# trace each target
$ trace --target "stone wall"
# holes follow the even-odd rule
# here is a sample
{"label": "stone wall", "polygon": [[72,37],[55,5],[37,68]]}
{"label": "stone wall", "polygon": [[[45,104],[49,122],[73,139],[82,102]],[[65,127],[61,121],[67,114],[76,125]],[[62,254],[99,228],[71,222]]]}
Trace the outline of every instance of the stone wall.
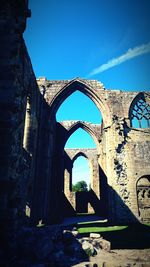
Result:
{"label": "stone wall", "polygon": [[[118,90],[109,90],[104,88],[103,84],[97,81],[77,78],[72,80],[58,81],[49,81],[42,77],[36,80],[23,38],[23,33],[26,27],[26,18],[31,15],[28,6],[28,1],[18,0],[6,0],[1,2],[0,19],[0,32],[1,36],[0,49],[0,155],[0,256],[3,265],[4,261],[10,267],[11,261],[17,255],[17,232],[27,221],[25,214],[26,204],[31,212],[29,222],[35,225],[41,220],[46,224],[58,222],[69,213],[75,215],[75,198],[70,186],[73,161],[80,153],[89,159],[93,169],[92,176],[92,188],[90,198],[96,212],[103,217],[107,217],[110,222],[116,223],[133,223],[137,221],[146,222],[150,221],[149,189],[150,175],[149,161],[150,157],[150,128],[141,129],[133,127],[131,121],[134,117],[132,112],[135,108],[135,104],[141,99],[140,108],[146,103],[145,109],[149,113],[150,96],[148,92],[122,92]],[[81,121],[70,121],[56,122],[56,113],[62,102],[77,89],[89,97],[94,102],[101,112],[103,119],[102,125],[93,124]],[[92,136],[96,144],[96,150],[83,150],[82,148],[78,151],[64,150],[65,143],[74,131],[81,127]],[[64,175],[65,171],[67,175],[68,183],[64,183]],[[66,189],[71,199],[67,198]],[[137,122],[141,123],[139,117]]]}
{"label": "stone wall", "polygon": [[30,61],[23,38],[23,33],[26,27],[26,18],[30,16],[30,11],[27,4],[28,1],[18,0],[10,1],[6,0],[1,2],[0,19],[0,32],[1,36],[0,49],[0,132],[0,258],[1,262],[0,265],[7,262],[7,266],[11,265],[11,260],[15,258],[17,251],[17,234],[20,228],[26,222],[25,211],[26,202],[31,206],[31,196],[33,188],[33,172],[34,174],[37,134],[38,102],[43,101],[37,85],[36,79],[32,69],[31,61]]}
{"label": "stone wall", "polygon": [[[64,171],[66,174],[65,178],[68,182],[68,186],[65,187],[71,193],[70,182],[73,164],[72,160],[70,156],[69,150],[64,150],[65,143],[74,131],[81,128],[89,133],[93,138],[96,144],[97,149],[96,156],[96,160],[98,164],[98,168],[95,174],[97,180],[94,191],[98,190],[96,194],[101,200],[100,208],[102,206],[105,215],[109,221],[117,223],[132,223],[139,220],[144,221],[139,212],[139,208],[137,198],[137,183],[140,178],[150,173],[149,156],[150,128],[133,128],[131,122],[132,110],[136,101],[141,98],[149,104],[149,92],[142,93],[136,92],[124,92],[117,90],[111,90],[105,89],[103,85],[99,82],[94,80],[86,80],[78,78],[72,80],[58,81],[49,81],[43,78],[38,80],[38,86],[44,88],[45,94],[45,99],[50,107],[51,137],[51,144],[53,144],[52,156],[53,156],[51,183],[55,190],[55,194],[52,193],[52,197],[56,210],[61,204],[63,217],[63,209],[62,205],[55,196],[61,197],[61,193],[64,190]],[[102,125],[88,123],[81,121],[68,121],[56,122],[56,112],[63,101],[77,89],[92,99],[101,112],[103,119]],[[74,203],[73,197],[71,194],[71,201]],[[150,220],[147,215],[146,221]]]}

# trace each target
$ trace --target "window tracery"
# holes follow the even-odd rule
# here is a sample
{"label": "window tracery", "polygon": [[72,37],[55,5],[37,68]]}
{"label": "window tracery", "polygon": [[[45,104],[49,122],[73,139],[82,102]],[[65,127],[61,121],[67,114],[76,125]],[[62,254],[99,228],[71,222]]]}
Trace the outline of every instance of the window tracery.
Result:
{"label": "window tracery", "polygon": [[141,98],[142,99],[138,99],[134,105],[132,109],[130,118],[131,124],[132,127],[139,128],[149,128],[150,126],[150,106],[145,100]]}

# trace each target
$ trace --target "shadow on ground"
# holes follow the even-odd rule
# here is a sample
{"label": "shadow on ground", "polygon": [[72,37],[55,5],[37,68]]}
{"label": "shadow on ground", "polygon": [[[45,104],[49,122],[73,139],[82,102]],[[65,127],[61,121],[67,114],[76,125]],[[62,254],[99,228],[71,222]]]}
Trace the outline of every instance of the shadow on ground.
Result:
{"label": "shadow on ground", "polygon": [[[102,237],[110,242],[111,242],[111,249],[143,249],[150,248],[150,227],[145,225],[139,224],[134,224],[136,225],[131,225],[126,228],[121,230],[117,230],[108,232],[104,232],[100,233]],[[86,236],[86,234],[82,234],[85,236]]]}

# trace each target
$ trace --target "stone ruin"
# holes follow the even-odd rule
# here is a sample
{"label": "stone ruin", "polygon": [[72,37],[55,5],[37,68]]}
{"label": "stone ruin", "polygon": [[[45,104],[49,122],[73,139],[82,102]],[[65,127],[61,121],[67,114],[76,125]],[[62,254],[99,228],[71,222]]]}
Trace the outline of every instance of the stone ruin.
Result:
{"label": "stone ruin", "polygon": [[[150,222],[150,121],[150,92],[123,92],[119,90],[107,90],[100,81],[77,78],[72,80],[50,81],[45,78],[40,78],[36,80],[31,63],[23,38],[23,33],[26,27],[26,20],[30,15],[27,0],[6,0],[1,3],[0,18],[0,31],[1,35],[0,50],[0,115],[0,194],[0,245],[11,254],[15,253],[16,243],[16,231],[29,220],[31,225],[36,225],[40,220],[45,224],[59,223],[64,217],[75,214],[80,209],[93,209],[99,216],[107,218],[109,222],[117,224],[126,224],[138,222]],[[101,125],[88,123],[84,121],[64,121],[60,123],[56,121],[56,112],[64,100],[77,89],[90,98],[101,112],[104,121]],[[75,195],[72,191],[71,184],[73,162],[81,154],[89,160],[91,167],[91,190],[84,198],[82,194]],[[74,150],[64,149],[65,144],[68,139],[79,127],[91,135],[96,144],[96,149],[82,149]],[[77,207],[79,200],[85,199],[84,207]],[[142,128],[144,120],[148,127]],[[26,220],[26,209],[30,218]],[[137,121],[136,126],[133,124]]]}
{"label": "stone ruin", "polygon": [[[149,127],[150,101],[150,96],[149,92],[123,92],[119,90],[109,90],[104,88],[103,84],[97,81],[78,78],[68,81],[50,81],[45,78],[39,78],[37,81],[40,91],[48,106],[41,118],[43,124],[43,131],[44,137],[40,137],[38,141],[40,146],[37,165],[40,169],[34,179],[38,181],[38,185],[33,194],[36,199],[34,208],[31,205],[31,218],[36,221],[41,218],[45,221],[50,222],[53,216],[49,214],[61,215],[61,217],[72,215],[78,212],[88,212],[88,203],[92,209],[101,216],[106,218],[113,223],[132,223],[137,221],[148,222],[150,218],[150,207],[149,203],[150,197],[149,188],[150,168],[149,164],[150,158],[150,131]],[[94,124],[83,121],[56,121],[56,112],[64,100],[76,90],[80,91],[90,98],[100,110],[103,119],[102,124]],[[77,193],[72,192],[72,175],[73,163],[80,154],[88,159],[91,167],[91,190],[87,193],[83,192]],[[96,145],[96,149],[64,149],[66,143],[69,137],[80,127],[92,136]],[[42,199],[41,188],[43,188],[43,197]],[[53,207],[47,206],[52,202]],[[40,140],[43,140],[42,149]],[[39,198],[39,205],[36,204]],[[44,207],[43,203],[48,203]],[[43,146],[45,151],[42,153]],[[51,183],[52,188],[48,187]],[[144,124],[145,128],[141,128]],[[137,119],[136,125],[134,125]],[[58,213],[52,210],[58,211]]]}

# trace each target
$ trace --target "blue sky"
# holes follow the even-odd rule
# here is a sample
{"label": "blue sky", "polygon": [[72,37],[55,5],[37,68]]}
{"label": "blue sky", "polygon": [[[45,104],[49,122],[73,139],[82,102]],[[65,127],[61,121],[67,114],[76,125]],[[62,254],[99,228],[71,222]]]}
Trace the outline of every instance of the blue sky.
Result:
{"label": "blue sky", "polygon": [[[68,98],[64,101],[58,110],[56,117],[57,121],[66,120],[80,120],[90,122],[97,124],[101,123],[102,117],[100,112],[92,100],[88,97],[84,95],[84,94],[77,90]],[[70,107],[73,107],[73,109],[70,110]]]}
{"label": "blue sky", "polygon": [[[24,34],[25,40],[35,73],[36,77],[44,76],[48,79],[71,79],[76,77],[96,79],[102,82],[106,88],[118,89],[130,91],[134,90],[139,91],[143,91],[150,90],[150,0],[42,0],[29,0],[29,7],[33,15],[27,20],[27,28]],[[77,99],[81,99],[82,103],[84,102],[87,107],[82,107],[80,114],[82,119],[86,109],[89,111],[84,120],[92,121],[88,114],[92,115],[93,122],[98,123],[97,111],[88,104],[87,100],[82,101],[83,96],[77,94],[71,97],[70,104],[63,103],[67,106],[61,109],[61,114],[58,120],[68,119],[68,114],[73,117],[78,112],[70,113],[70,107],[75,106]],[[87,142],[87,146],[91,143]]]}
{"label": "blue sky", "polygon": [[81,181],[85,180],[87,184],[89,189],[90,179],[90,168],[88,160],[85,157],[81,156],[79,157],[78,157],[74,163],[73,171],[72,176],[72,183],[74,184],[80,181]]}
{"label": "blue sky", "polygon": [[[30,0],[29,3],[32,13],[32,17],[28,19],[27,28],[24,35],[33,66],[37,77],[41,76],[45,76],[49,79],[71,79],[78,76],[85,78],[96,68],[106,63],[112,59],[116,58],[126,53],[130,49],[141,46],[150,42],[150,0],[42,0]],[[102,81],[107,88],[114,88],[132,90],[145,90],[150,88],[149,70],[150,68],[150,52],[127,61],[108,70],[90,77]]]}

